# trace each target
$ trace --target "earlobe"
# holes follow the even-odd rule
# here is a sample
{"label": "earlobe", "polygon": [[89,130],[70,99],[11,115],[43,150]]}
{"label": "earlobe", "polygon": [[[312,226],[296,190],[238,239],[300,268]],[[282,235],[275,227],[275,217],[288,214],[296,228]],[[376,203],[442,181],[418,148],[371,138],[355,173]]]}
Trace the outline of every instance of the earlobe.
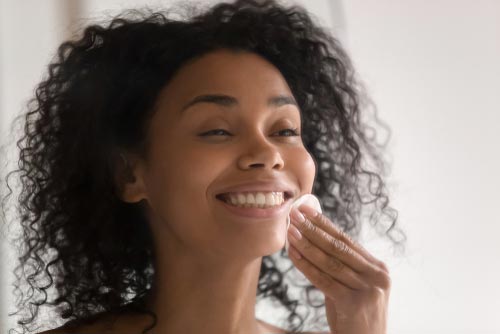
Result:
{"label": "earlobe", "polygon": [[138,181],[136,181],[132,183],[125,184],[124,190],[122,193],[122,198],[121,198],[124,202],[131,203],[135,203],[139,202],[144,199],[148,199],[144,190],[143,183]]}
{"label": "earlobe", "polygon": [[147,198],[147,196],[142,165],[138,159],[131,156],[126,156],[122,153],[120,153],[120,157],[118,165],[119,167],[116,176],[119,192],[119,198],[123,201],[129,203],[135,203]]}

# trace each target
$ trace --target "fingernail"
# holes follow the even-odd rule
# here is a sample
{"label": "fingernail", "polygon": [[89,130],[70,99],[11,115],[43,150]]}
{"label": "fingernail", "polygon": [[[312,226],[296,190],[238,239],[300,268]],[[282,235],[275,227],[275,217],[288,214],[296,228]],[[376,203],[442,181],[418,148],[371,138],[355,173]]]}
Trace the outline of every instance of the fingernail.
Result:
{"label": "fingernail", "polygon": [[291,225],[289,229],[289,232],[291,237],[297,239],[295,240],[300,240],[302,238],[302,234],[300,232],[295,226]]}
{"label": "fingernail", "polygon": [[306,205],[302,205],[301,207],[301,211],[308,216],[312,217],[316,217],[320,212],[314,208],[310,206]]}
{"label": "fingernail", "polygon": [[303,214],[298,211],[298,209],[294,207],[291,211],[291,218],[293,221],[300,222],[300,223],[305,222],[306,219],[305,218]]}

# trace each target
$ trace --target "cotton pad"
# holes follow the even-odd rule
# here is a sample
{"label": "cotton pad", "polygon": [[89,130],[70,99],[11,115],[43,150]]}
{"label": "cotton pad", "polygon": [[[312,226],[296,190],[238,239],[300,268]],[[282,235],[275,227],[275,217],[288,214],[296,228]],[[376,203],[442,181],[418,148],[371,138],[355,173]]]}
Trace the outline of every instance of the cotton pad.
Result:
{"label": "cotton pad", "polygon": [[313,208],[321,213],[322,213],[322,211],[320,203],[317,197],[311,194],[304,194],[293,202],[290,208],[287,218],[286,238],[285,241],[285,248],[288,254],[289,243],[288,240],[288,229],[290,225],[290,213],[293,207],[297,208],[301,205],[304,204],[308,206]]}

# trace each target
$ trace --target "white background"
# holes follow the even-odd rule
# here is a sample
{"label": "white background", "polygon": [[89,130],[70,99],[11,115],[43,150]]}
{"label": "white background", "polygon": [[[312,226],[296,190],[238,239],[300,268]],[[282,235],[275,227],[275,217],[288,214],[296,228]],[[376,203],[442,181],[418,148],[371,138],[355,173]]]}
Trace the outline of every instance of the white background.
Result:
{"label": "white background", "polygon": [[[391,257],[388,243],[367,240],[366,247],[390,266],[393,283],[389,314],[389,334],[430,333],[500,333],[500,260],[500,220],[498,216],[500,180],[500,112],[499,108],[500,84],[500,1],[490,0],[467,1],[448,0],[360,1],[303,0],[303,4],[340,37],[378,108],[379,115],[393,130],[388,150],[392,163],[392,174],[387,181],[390,187],[393,205],[399,212],[399,222],[408,236],[408,252],[404,258]],[[101,17],[104,9],[110,14],[126,6],[166,3],[170,1],[76,1],[56,0],[0,0],[0,127],[2,144],[6,140],[12,117],[20,112],[44,73],[56,47],[70,32],[72,19]],[[13,310],[9,275],[14,258],[3,243],[3,265],[0,269],[0,333],[13,325],[6,315]],[[2,169],[7,157],[0,157]]]}

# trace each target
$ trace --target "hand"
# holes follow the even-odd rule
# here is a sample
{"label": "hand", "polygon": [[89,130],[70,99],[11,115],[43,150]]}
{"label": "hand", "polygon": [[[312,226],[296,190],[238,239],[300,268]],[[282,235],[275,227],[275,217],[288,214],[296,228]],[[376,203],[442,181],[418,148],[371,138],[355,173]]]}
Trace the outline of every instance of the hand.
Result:
{"label": "hand", "polygon": [[[305,205],[301,205],[298,210],[305,214],[306,220],[302,222],[298,219],[299,211],[293,209],[291,213],[291,224],[288,233],[290,258],[294,264],[309,280],[316,287],[324,293],[326,314],[329,326],[332,334],[386,334],[386,328],[388,304],[391,284],[387,266],[381,261],[372,256],[369,252],[338,228],[324,215]],[[301,240],[293,237],[296,230],[302,235]]]}

